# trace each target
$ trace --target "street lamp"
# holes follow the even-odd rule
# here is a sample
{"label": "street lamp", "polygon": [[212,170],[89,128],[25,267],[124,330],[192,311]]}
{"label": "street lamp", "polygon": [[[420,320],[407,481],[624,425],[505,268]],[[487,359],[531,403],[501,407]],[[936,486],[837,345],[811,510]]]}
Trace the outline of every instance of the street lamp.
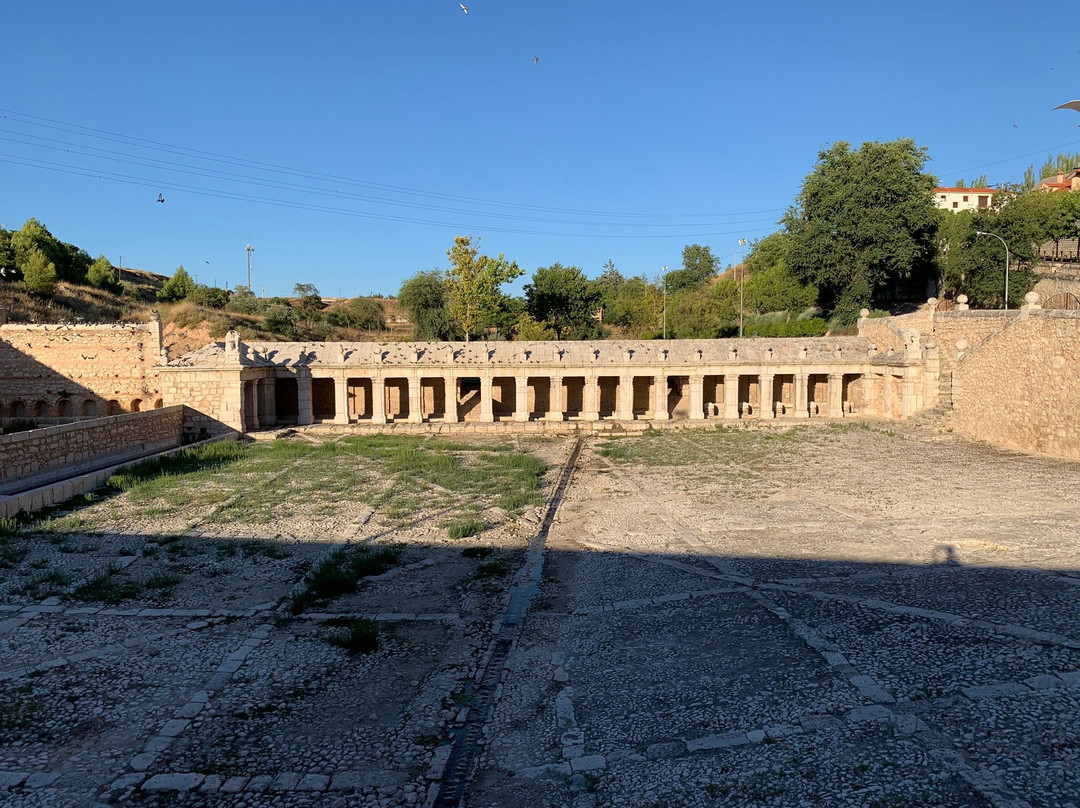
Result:
{"label": "street lamp", "polygon": [[255,248],[250,243],[245,247],[247,255],[248,285],[248,291],[253,294],[251,274],[251,255]]}
{"label": "street lamp", "polygon": [[1004,239],[1000,236],[996,234],[984,231],[976,231],[976,236],[991,236],[998,239],[1002,243],[1005,248],[1006,255],[1005,262],[1005,277],[1004,300],[1004,310],[1008,309],[1009,276],[1010,254],[1009,249]]}
{"label": "street lamp", "polygon": [[[740,272],[740,282],[739,286],[740,296],[739,329],[739,338],[743,338],[744,302],[744,283],[745,271]],[[736,258],[734,270],[739,273],[740,249],[747,243],[745,239],[739,239],[736,251]]]}

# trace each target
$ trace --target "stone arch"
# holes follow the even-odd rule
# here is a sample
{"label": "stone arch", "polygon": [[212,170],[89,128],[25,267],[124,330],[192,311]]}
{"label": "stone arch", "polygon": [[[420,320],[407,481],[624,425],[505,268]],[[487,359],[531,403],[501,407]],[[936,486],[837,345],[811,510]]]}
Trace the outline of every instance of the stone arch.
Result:
{"label": "stone arch", "polygon": [[117,400],[113,399],[108,401],[106,407],[106,415],[110,416],[119,414],[123,412],[122,408]]}
{"label": "stone arch", "polygon": [[86,416],[97,416],[97,405],[95,401],[91,399],[84,399],[81,406],[81,415]]}
{"label": "stone arch", "polygon": [[142,409],[142,399],[136,398],[131,400],[129,408],[129,412],[140,412]]}
{"label": "stone arch", "polygon": [[153,409],[159,409],[163,408],[163,400],[160,398],[156,398],[153,403]]}
{"label": "stone arch", "polygon": [[24,402],[21,400],[17,399],[10,405],[10,414],[12,418],[26,418],[26,408]]}
{"label": "stone arch", "polygon": [[70,399],[66,398],[61,398],[57,403],[57,415],[60,417],[69,417],[73,415],[73,405]]}
{"label": "stone arch", "polygon": [[36,400],[33,406],[33,417],[38,418],[46,417],[48,410],[48,406],[46,402],[42,400]]}

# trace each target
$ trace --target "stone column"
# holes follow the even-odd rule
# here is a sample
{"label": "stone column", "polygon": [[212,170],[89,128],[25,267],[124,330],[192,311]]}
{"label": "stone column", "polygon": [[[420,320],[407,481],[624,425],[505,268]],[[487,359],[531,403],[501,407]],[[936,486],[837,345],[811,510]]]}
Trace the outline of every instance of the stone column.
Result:
{"label": "stone column", "polygon": [[739,381],[739,377],[737,373],[726,373],[724,377],[724,418],[730,420],[736,420],[740,418],[738,395]]}
{"label": "stone column", "polygon": [[881,413],[882,417],[890,419],[893,418],[893,399],[894,393],[893,376],[891,372],[887,369],[882,378]]}
{"label": "stone column", "polygon": [[759,417],[766,419],[771,419],[775,417],[774,382],[774,374],[763,374],[759,375]]}
{"label": "stone column", "polygon": [[444,397],[445,405],[444,420],[448,423],[456,423],[460,421],[458,406],[457,378],[452,374],[446,374],[444,377]]}
{"label": "stone column", "polygon": [[565,420],[564,409],[564,382],[562,376],[551,376],[549,379],[549,407],[546,417],[547,421],[561,421]]}
{"label": "stone column", "polygon": [[862,406],[858,414],[863,415],[870,415],[881,416],[881,411],[880,404],[875,395],[875,374],[866,371],[861,378]]}
{"label": "stone column", "polygon": [[313,423],[311,373],[305,366],[297,372],[298,407],[298,425],[309,425]]}
{"label": "stone column", "polygon": [[335,413],[334,424],[349,424],[348,409],[348,398],[347,379],[343,373],[335,379]]}
{"label": "stone column", "polygon": [[653,420],[669,420],[670,416],[668,410],[668,378],[666,374],[654,376],[654,405]]}
{"label": "stone column", "polygon": [[808,374],[804,371],[795,373],[794,378],[794,418],[809,418],[808,387]]}
{"label": "stone column", "polygon": [[634,376],[619,376],[618,394],[617,419],[621,421],[634,421],[633,396],[633,388]]}
{"label": "stone column", "polygon": [[386,394],[385,379],[381,377],[372,379],[372,424],[387,424],[386,405]]}
{"label": "stone column", "polygon": [[905,368],[903,377],[901,383],[901,418],[907,418],[914,414],[916,410],[916,401],[915,380],[910,374],[910,369]]}
{"label": "stone column", "polygon": [[701,420],[705,419],[704,412],[703,389],[704,383],[704,379],[703,375],[691,375],[689,378],[689,393],[690,403],[689,420]]}
{"label": "stone column", "polygon": [[528,399],[528,377],[523,374],[515,377],[515,410],[513,418],[514,422],[526,422],[529,420]]}
{"label": "stone column", "polygon": [[263,409],[263,416],[259,419],[267,428],[275,425],[277,421],[276,410],[276,378],[269,378],[264,380],[262,388],[263,397],[261,402]]}
{"label": "stone column", "polygon": [[586,376],[583,394],[584,399],[583,404],[584,410],[581,416],[582,420],[589,421],[599,421],[599,382],[598,377],[594,376],[590,377]]}
{"label": "stone column", "polygon": [[840,418],[844,416],[842,403],[843,379],[842,374],[837,374],[833,373],[828,375],[828,386],[829,384],[827,416],[831,418]]}
{"label": "stone column", "polygon": [[423,422],[423,401],[419,375],[417,374],[410,374],[407,380],[408,396],[408,423],[418,424]]}
{"label": "stone column", "polygon": [[493,407],[493,399],[492,378],[489,372],[481,375],[480,380],[481,384],[480,389],[481,400],[480,402],[481,408],[480,421],[486,423],[490,423],[494,422]]}

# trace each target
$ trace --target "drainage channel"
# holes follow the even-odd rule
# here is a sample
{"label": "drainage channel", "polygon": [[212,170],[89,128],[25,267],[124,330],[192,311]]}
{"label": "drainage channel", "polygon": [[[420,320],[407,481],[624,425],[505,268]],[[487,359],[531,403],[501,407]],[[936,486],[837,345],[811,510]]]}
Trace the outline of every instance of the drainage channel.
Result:
{"label": "drainage channel", "polygon": [[503,618],[500,632],[493,646],[491,655],[480,680],[472,691],[471,707],[463,726],[454,731],[451,750],[433,804],[434,808],[453,808],[459,805],[463,797],[469,773],[476,758],[485,727],[493,712],[495,697],[505,664],[516,637],[517,630],[532,600],[539,591],[539,584],[543,570],[544,552],[549,530],[575,469],[583,444],[583,438],[578,438],[565,464],[540,527],[530,543],[524,564],[517,574],[510,589],[510,600]]}

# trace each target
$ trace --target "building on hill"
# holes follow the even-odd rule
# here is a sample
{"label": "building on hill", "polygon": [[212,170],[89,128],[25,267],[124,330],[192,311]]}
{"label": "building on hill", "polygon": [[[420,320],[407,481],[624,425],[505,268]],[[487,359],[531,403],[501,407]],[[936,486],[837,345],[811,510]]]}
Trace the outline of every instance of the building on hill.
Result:
{"label": "building on hill", "polygon": [[1037,187],[1042,190],[1053,193],[1068,192],[1074,192],[1080,190],[1080,166],[1067,173],[1059,173],[1051,177],[1040,180]]}
{"label": "building on hill", "polygon": [[958,187],[938,187],[934,189],[934,204],[941,209],[956,211],[970,210],[987,208],[991,206],[995,194],[1000,193],[997,189],[981,187],[974,188]]}

